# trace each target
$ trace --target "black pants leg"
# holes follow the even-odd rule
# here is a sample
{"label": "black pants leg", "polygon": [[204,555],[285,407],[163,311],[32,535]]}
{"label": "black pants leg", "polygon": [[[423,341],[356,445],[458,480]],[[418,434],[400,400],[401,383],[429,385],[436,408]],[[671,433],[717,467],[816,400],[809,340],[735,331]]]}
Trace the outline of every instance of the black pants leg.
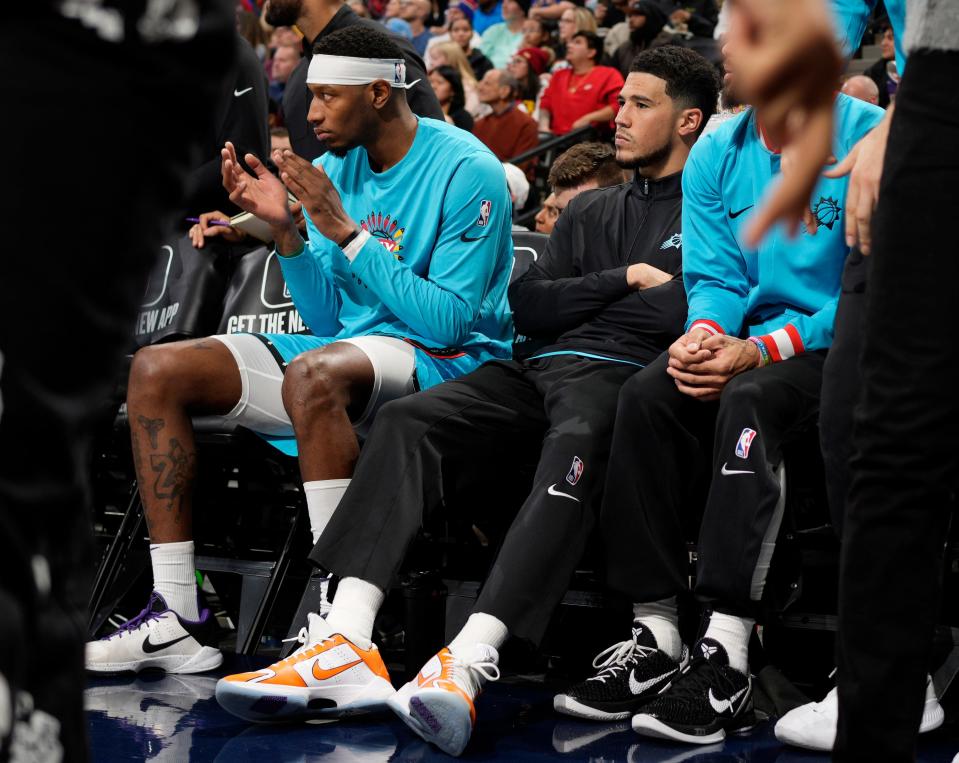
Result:
{"label": "black pants leg", "polygon": [[667,358],[665,354],[625,383],[620,392],[600,521],[607,558],[607,575],[610,586],[628,595],[636,602],[654,601],[672,596],[688,589],[689,562],[686,541],[695,534],[695,526],[683,521],[684,510],[693,498],[692,487],[696,473],[710,451],[717,404],[699,402],[681,393],[666,372]]}
{"label": "black pants leg", "polygon": [[470,467],[495,480],[497,468],[509,468],[511,454],[537,447],[547,427],[542,397],[521,363],[493,361],[462,378],[383,405],[365,444],[350,486],[312,552],[311,560],[341,577],[359,577],[387,591],[426,516],[441,505],[444,472]]}
{"label": "black pants leg", "polygon": [[959,260],[952,224],[959,200],[959,53],[919,52],[911,56],[897,98],[873,232],[875,248],[868,292],[862,365],[863,391],[855,417],[852,477],[843,540],[840,577],[839,724],[834,759],[842,761],[898,762],[914,760],[933,630],[939,614],[943,546],[959,480],[959,403],[953,381],[959,373],[952,328]]}
{"label": "black pants leg", "polygon": [[[697,530],[682,519],[696,493],[692,488],[699,465],[711,456],[710,486],[700,529],[697,595],[710,607],[737,614],[752,615],[753,579],[766,533],[781,489],[772,469],[780,462],[783,442],[811,425],[817,415],[823,354],[809,353],[768,367],[747,372],[729,382],[718,403],[702,403],[680,393],[665,371],[665,355],[628,382],[621,393],[602,513],[603,535],[607,545],[610,584],[638,601],[652,601],[676,595],[687,589],[688,567],[686,542]],[[742,439],[747,428],[756,434]]]}
{"label": "black pants leg", "polygon": [[594,524],[604,484],[618,396],[622,384],[635,373],[635,367],[621,363],[574,359],[557,369],[534,374],[536,386],[542,392],[549,428],[544,439],[532,490],[513,522],[474,609],[492,615],[506,624],[512,635],[538,642],[544,633],[552,613],[565,592]]}
{"label": "black pants leg", "polygon": [[833,341],[823,369],[822,395],[819,420],[820,440],[831,520],[836,533],[841,537],[849,482],[849,462],[852,455],[853,413],[859,398],[861,383],[859,368],[863,336],[867,278],[872,259],[864,256],[857,250],[853,250],[847,260],[842,279],[842,290],[836,316]]}
{"label": "black pants leg", "polygon": [[755,616],[755,604],[761,597],[765,578],[757,567],[765,543],[775,543],[775,537],[766,538],[781,491],[781,486],[774,470],[782,461],[782,445],[814,425],[818,414],[824,354],[813,352],[740,374],[727,385],[721,396],[715,431],[712,478],[699,538],[696,595],[707,607],[742,616]]}

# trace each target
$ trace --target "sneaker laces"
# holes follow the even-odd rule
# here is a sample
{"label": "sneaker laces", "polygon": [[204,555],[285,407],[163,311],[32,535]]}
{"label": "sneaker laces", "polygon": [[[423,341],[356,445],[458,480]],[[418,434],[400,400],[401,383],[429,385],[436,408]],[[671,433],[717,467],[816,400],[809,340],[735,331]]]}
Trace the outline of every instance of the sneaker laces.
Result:
{"label": "sneaker laces", "polygon": [[120,636],[137,631],[152,620],[156,619],[164,612],[158,612],[153,610],[154,599],[152,595],[150,600],[146,607],[137,615],[127,621],[115,631],[103,637],[101,640],[107,641]]}
{"label": "sneaker laces", "polygon": [[276,664],[288,664],[307,651],[316,647],[328,641],[332,641],[336,634],[331,634],[314,643],[310,643],[310,630],[308,626],[303,626],[295,637],[286,638],[281,640],[282,643],[287,643],[298,642],[302,645],[296,649],[286,658]]}
{"label": "sneaker laces", "polygon": [[492,661],[468,661],[460,659],[450,653],[451,657],[451,680],[474,697],[480,693],[483,681],[494,681],[499,680],[501,673],[496,663]]}
{"label": "sneaker laces", "polygon": [[593,667],[600,672],[587,680],[595,680],[605,683],[606,678],[615,678],[618,672],[627,668],[631,664],[635,664],[639,658],[648,657],[657,650],[653,648],[638,644],[635,638],[616,643],[600,652],[593,660]]}

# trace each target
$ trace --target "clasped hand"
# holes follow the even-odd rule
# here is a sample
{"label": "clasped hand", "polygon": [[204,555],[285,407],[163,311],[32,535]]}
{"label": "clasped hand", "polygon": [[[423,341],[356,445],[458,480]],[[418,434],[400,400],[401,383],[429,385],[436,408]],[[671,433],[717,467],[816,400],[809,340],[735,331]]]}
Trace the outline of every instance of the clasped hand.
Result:
{"label": "clasped hand", "polygon": [[324,171],[287,150],[274,152],[273,158],[280,170],[280,178],[275,177],[255,155],[246,153],[244,160],[254,174],[248,174],[238,162],[234,146],[228,141],[221,152],[221,173],[224,186],[229,193],[230,200],[242,209],[255,215],[271,225],[276,231],[295,227],[295,222],[288,204],[287,190],[297,197],[305,211],[322,235],[336,243],[343,241],[358,226],[345,212],[339,194]]}
{"label": "clasped hand", "polygon": [[667,371],[681,392],[701,401],[717,400],[730,380],[737,375],[760,365],[761,357],[758,349],[752,342],[724,335],[710,335],[706,330],[696,329],[678,338],[670,347]]}

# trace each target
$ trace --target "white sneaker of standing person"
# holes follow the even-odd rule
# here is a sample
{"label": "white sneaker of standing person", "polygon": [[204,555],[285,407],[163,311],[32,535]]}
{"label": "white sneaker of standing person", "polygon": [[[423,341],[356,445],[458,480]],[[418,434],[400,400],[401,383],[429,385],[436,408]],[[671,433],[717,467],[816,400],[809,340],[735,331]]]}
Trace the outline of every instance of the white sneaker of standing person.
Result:
{"label": "white sneaker of standing person", "polygon": [[[780,742],[805,749],[820,751],[831,751],[834,746],[837,732],[838,716],[838,690],[834,687],[821,702],[808,703],[792,710],[782,717],[775,726],[775,736]],[[925,733],[940,727],[944,721],[945,713],[935,693],[930,676],[927,681],[925,703],[919,733]]]}

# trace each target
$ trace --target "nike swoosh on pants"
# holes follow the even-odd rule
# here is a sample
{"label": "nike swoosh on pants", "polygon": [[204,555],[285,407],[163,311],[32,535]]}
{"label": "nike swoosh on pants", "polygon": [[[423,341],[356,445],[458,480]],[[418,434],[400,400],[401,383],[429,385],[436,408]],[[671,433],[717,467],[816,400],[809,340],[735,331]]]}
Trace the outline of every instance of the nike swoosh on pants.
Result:
{"label": "nike swoosh on pants", "polygon": [[750,470],[731,470],[727,468],[727,464],[725,462],[721,469],[721,474],[725,476],[741,474],[755,474],[755,472]]}
{"label": "nike swoosh on pants", "polygon": [[581,502],[580,499],[566,493],[559,491],[555,489],[555,483],[549,487],[547,491],[549,495],[563,497],[577,502]]}

